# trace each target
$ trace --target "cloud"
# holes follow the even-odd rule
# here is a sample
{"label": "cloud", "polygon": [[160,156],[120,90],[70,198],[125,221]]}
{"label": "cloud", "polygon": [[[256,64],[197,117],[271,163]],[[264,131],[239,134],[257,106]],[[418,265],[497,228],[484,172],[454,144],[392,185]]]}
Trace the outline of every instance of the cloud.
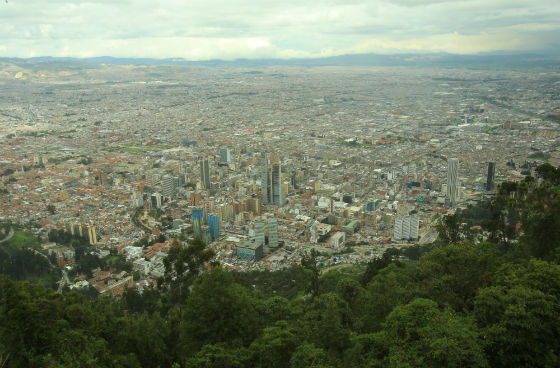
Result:
{"label": "cloud", "polygon": [[371,38],[353,47],[348,53],[388,53],[411,52],[447,52],[457,54],[473,54],[483,52],[489,52],[499,50],[522,50],[528,42],[524,37],[513,37],[509,34],[489,34],[485,33],[474,35],[462,35],[455,33],[446,34],[431,36],[425,38],[409,39],[399,41],[395,41],[383,39]]}
{"label": "cloud", "polygon": [[282,1],[260,0],[168,0],[164,2],[141,0],[51,0],[46,2],[37,0],[16,0],[0,4],[0,56],[27,57],[31,55],[71,56],[77,57],[107,55],[127,57],[185,57],[193,60],[271,57],[316,57],[362,52],[434,52],[473,53],[500,50],[523,50],[560,49],[560,3],[552,0],[482,0],[460,1],[430,0],[288,0]]}

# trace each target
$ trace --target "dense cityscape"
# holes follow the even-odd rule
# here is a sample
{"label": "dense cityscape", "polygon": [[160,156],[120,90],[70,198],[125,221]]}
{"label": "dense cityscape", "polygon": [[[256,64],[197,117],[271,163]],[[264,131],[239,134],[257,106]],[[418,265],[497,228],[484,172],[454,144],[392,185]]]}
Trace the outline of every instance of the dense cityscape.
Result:
{"label": "dense cityscape", "polygon": [[[557,71],[449,69],[393,67],[317,67],[271,66],[256,68],[223,68],[155,65],[77,64],[70,62],[19,62],[4,58],[0,70],[1,220],[5,222],[28,226],[40,242],[40,250],[63,270],[59,288],[94,288],[101,294],[121,295],[127,287],[152,288],[165,273],[163,261],[174,243],[184,244],[198,236],[215,252],[215,260],[232,271],[279,270],[301,262],[302,255],[315,248],[323,265],[362,264],[381,256],[385,250],[432,243],[438,238],[437,225],[441,218],[491,197],[500,181],[521,181],[541,163],[560,164],[560,101],[559,97],[560,75]],[[129,272],[106,266],[76,272],[75,248],[48,235],[55,230],[81,237],[88,245],[86,252],[101,259],[120,257],[133,265]],[[489,234],[479,227],[472,228],[480,242]]]}
{"label": "dense cityscape", "polygon": [[275,1],[9,0],[0,1],[0,368],[473,368],[560,367],[560,2],[547,0],[353,0]]}

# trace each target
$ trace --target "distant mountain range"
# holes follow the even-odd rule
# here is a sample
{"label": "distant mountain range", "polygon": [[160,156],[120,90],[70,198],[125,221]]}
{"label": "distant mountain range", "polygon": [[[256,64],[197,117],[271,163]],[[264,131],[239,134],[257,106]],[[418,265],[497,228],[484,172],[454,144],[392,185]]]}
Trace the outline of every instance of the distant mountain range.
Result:
{"label": "distant mountain range", "polygon": [[468,55],[462,55],[439,53],[437,54],[395,54],[391,55],[371,54],[358,54],[316,58],[284,59],[248,59],[191,61],[180,58],[157,59],[153,58],[121,58],[106,56],[88,58],[50,57],[37,57],[24,59],[10,58],[0,58],[0,61],[17,63],[26,62],[63,63],[91,63],[149,65],[171,65],[221,67],[233,66],[238,67],[257,67],[283,65],[288,66],[302,66],[306,67],[319,66],[402,66],[425,67],[457,67],[490,68],[516,67],[521,68],[531,67],[560,68],[560,53],[520,53],[516,54],[508,53],[499,53]]}

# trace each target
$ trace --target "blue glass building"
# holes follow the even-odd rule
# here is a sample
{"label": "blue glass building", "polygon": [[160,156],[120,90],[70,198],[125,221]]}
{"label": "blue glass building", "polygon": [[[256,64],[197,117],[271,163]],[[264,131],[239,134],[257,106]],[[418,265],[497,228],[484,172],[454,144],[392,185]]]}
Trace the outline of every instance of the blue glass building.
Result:
{"label": "blue glass building", "polygon": [[218,239],[220,235],[219,226],[219,216],[216,214],[210,214],[208,217],[208,223],[210,234],[212,238],[212,240]]}
{"label": "blue glass building", "polygon": [[194,208],[192,212],[193,224],[193,230],[194,234],[199,235],[201,235],[201,228],[204,222],[203,209],[201,208]]}

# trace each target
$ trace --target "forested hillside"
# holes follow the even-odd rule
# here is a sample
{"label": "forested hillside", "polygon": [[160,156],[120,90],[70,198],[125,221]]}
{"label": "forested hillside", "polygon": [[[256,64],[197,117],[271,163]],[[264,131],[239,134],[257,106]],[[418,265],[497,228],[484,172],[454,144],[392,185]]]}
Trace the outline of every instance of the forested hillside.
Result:
{"label": "forested hillside", "polygon": [[[87,297],[75,291],[58,294],[42,284],[15,281],[6,276],[0,277],[0,366],[9,367],[361,367],[560,367],[560,265],[560,170],[543,164],[537,171],[539,179],[528,178],[520,183],[502,183],[494,200],[483,205],[480,217],[472,208],[445,219],[440,226],[441,237],[436,244],[409,252],[409,260],[391,251],[356,272],[329,272],[321,277],[313,252],[304,259],[301,266],[275,273],[235,274],[209,262],[211,255],[198,240],[186,248],[175,247],[166,260],[166,274],[158,287],[140,294],[131,289],[119,300]],[[471,225],[479,225],[488,231],[488,239],[480,242],[470,230]]]}

